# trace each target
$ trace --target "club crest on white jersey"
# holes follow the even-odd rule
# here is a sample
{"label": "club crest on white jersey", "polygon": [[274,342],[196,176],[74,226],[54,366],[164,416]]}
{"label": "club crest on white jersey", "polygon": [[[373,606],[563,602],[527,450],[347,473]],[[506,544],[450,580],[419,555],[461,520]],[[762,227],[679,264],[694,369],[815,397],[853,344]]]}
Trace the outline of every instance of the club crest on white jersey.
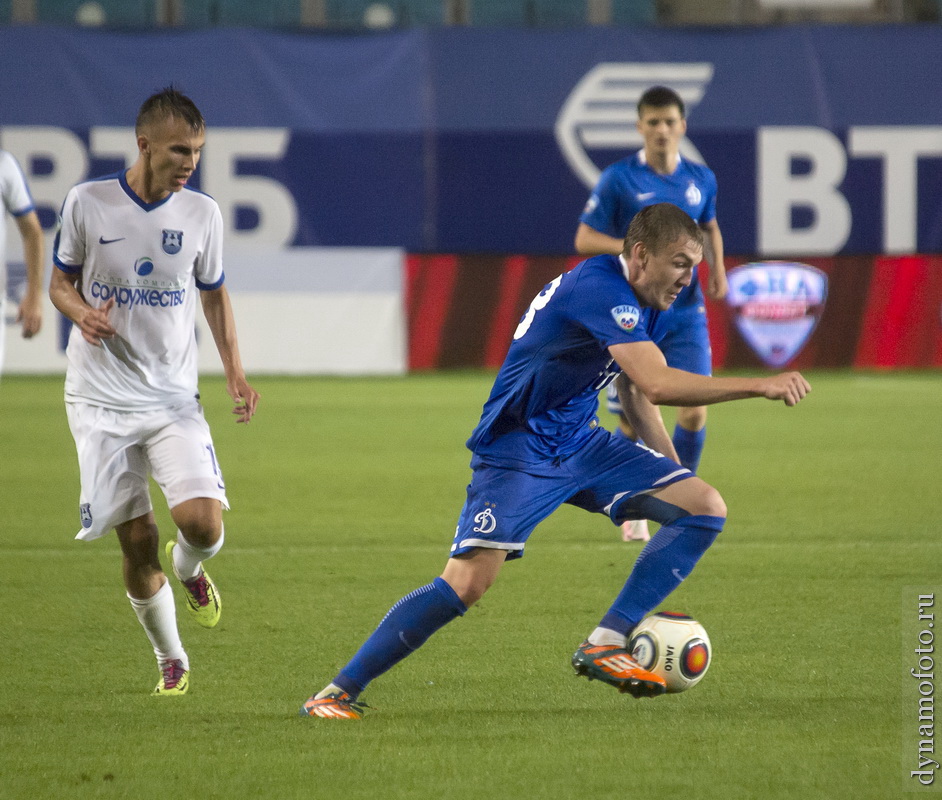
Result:
{"label": "club crest on white jersey", "polygon": [[182,244],[183,232],[178,230],[162,229],[162,250],[169,255],[175,255],[181,250]]}

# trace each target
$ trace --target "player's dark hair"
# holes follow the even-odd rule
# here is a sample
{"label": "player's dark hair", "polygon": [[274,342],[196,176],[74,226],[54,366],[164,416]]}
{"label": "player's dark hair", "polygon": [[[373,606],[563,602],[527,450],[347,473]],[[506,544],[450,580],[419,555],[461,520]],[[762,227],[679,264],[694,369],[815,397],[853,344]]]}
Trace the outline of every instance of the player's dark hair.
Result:
{"label": "player's dark hair", "polygon": [[140,134],[143,128],[155,122],[173,118],[182,119],[195,133],[205,130],[205,122],[201,113],[193,101],[188,97],[180,92],[171,85],[156,93],[144,101],[139,111],[136,122],[136,133]]}
{"label": "player's dark hair", "polygon": [[685,237],[694,241],[702,248],[704,244],[703,233],[698,224],[684,211],[672,203],[659,203],[645,207],[635,215],[630,224],[625,238],[623,252],[628,254],[637,242],[643,243],[648,251],[654,253],[661,252],[664,248]]}
{"label": "player's dark hair", "polygon": [[674,106],[678,108],[681,118],[685,118],[685,105],[679,94],[674,90],[664,86],[655,86],[646,90],[642,95],[637,104],[637,110],[640,118],[642,107],[659,108]]}

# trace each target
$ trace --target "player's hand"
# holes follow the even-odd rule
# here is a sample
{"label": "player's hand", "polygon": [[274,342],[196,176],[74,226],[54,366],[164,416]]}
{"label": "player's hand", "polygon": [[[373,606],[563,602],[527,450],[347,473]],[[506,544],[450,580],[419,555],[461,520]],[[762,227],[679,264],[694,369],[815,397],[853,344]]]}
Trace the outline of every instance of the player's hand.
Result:
{"label": "player's hand", "polygon": [[232,413],[238,416],[236,423],[248,423],[254,415],[260,398],[259,393],[250,386],[243,376],[232,381],[227,384],[227,392],[236,404]]}
{"label": "player's hand", "polygon": [[717,269],[710,269],[707,284],[707,293],[710,298],[714,300],[721,300],[725,298],[728,292],[728,284],[725,272],[720,273]]}
{"label": "player's hand", "polygon": [[22,324],[22,334],[23,338],[31,338],[38,333],[41,327],[42,319],[42,305],[40,296],[38,295],[28,295],[24,298],[19,307],[16,321]]}
{"label": "player's hand", "polygon": [[98,308],[89,308],[78,322],[83,338],[89,343],[95,346],[101,346],[103,339],[113,338],[117,332],[110,322],[108,316],[116,301],[112,296],[105,304]]}
{"label": "player's hand", "polygon": [[773,400],[783,400],[788,407],[795,405],[811,391],[811,387],[807,380],[798,372],[788,372],[779,374],[765,380],[764,397]]}

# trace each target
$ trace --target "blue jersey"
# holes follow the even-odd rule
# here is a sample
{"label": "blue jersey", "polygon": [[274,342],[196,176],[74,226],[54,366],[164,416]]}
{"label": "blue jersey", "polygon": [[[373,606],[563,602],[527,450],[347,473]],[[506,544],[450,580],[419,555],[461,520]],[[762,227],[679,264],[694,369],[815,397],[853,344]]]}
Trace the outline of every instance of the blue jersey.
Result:
{"label": "blue jersey", "polygon": [[629,284],[622,258],[605,254],[587,259],[543,288],[520,321],[479,423],[466,444],[476,456],[491,464],[525,468],[566,457],[580,449],[597,426],[598,393],[621,371],[607,350],[613,344],[661,340],[672,312],[643,307]]}
{"label": "blue jersey", "polygon": [[[663,202],[669,202],[681,208],[699,224],[709,223],[716,218],[717,183],[714,173],[707,166],[681,159],[672,175],[662,175],[655,172],[646,162],[645,154],[642,150],[629,157],[614,163],[604,170],[580,217],[581,222],[600,232],[616,238],[623,238],[633,217],[644,207]],[[695,273],[691,286],[684,290],[674,304],[678,309],[695,302],[702,303]]]}

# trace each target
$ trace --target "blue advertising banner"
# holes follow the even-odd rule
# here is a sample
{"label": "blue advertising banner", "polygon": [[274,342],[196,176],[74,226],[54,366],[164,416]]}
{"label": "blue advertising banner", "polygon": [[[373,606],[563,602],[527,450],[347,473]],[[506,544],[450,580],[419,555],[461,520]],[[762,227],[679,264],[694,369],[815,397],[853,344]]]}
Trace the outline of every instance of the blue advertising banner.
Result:
{"label": "blue advertising banner", "polygon": [[135,155],[133,124],[138,105],[151,92],[173,82],[195,99],[211,126],[197,184],[219,200],[235,244],[267,246],[398,246],[413,252],[570,253],[580,211],[601,169],[641,146],[634,127],[636,99],[647,86],[664,83],[678,90],[687,103],[689,126],[682,153],[711,167],[719,178],[718,217],[729,252],[784,258],[859,253],[942,253],[942,105],[934,101],[942,75],[942,30],[936,26],[802,27],[705,30],[598,28],[553,31],[447,28],[355,35],[295,34],[237,29],[182,32],[129,33],[37,27],[0,27],[0,145],[17,155],[27,174],[45,226],[50,227],[69,185],[119,168]]}

